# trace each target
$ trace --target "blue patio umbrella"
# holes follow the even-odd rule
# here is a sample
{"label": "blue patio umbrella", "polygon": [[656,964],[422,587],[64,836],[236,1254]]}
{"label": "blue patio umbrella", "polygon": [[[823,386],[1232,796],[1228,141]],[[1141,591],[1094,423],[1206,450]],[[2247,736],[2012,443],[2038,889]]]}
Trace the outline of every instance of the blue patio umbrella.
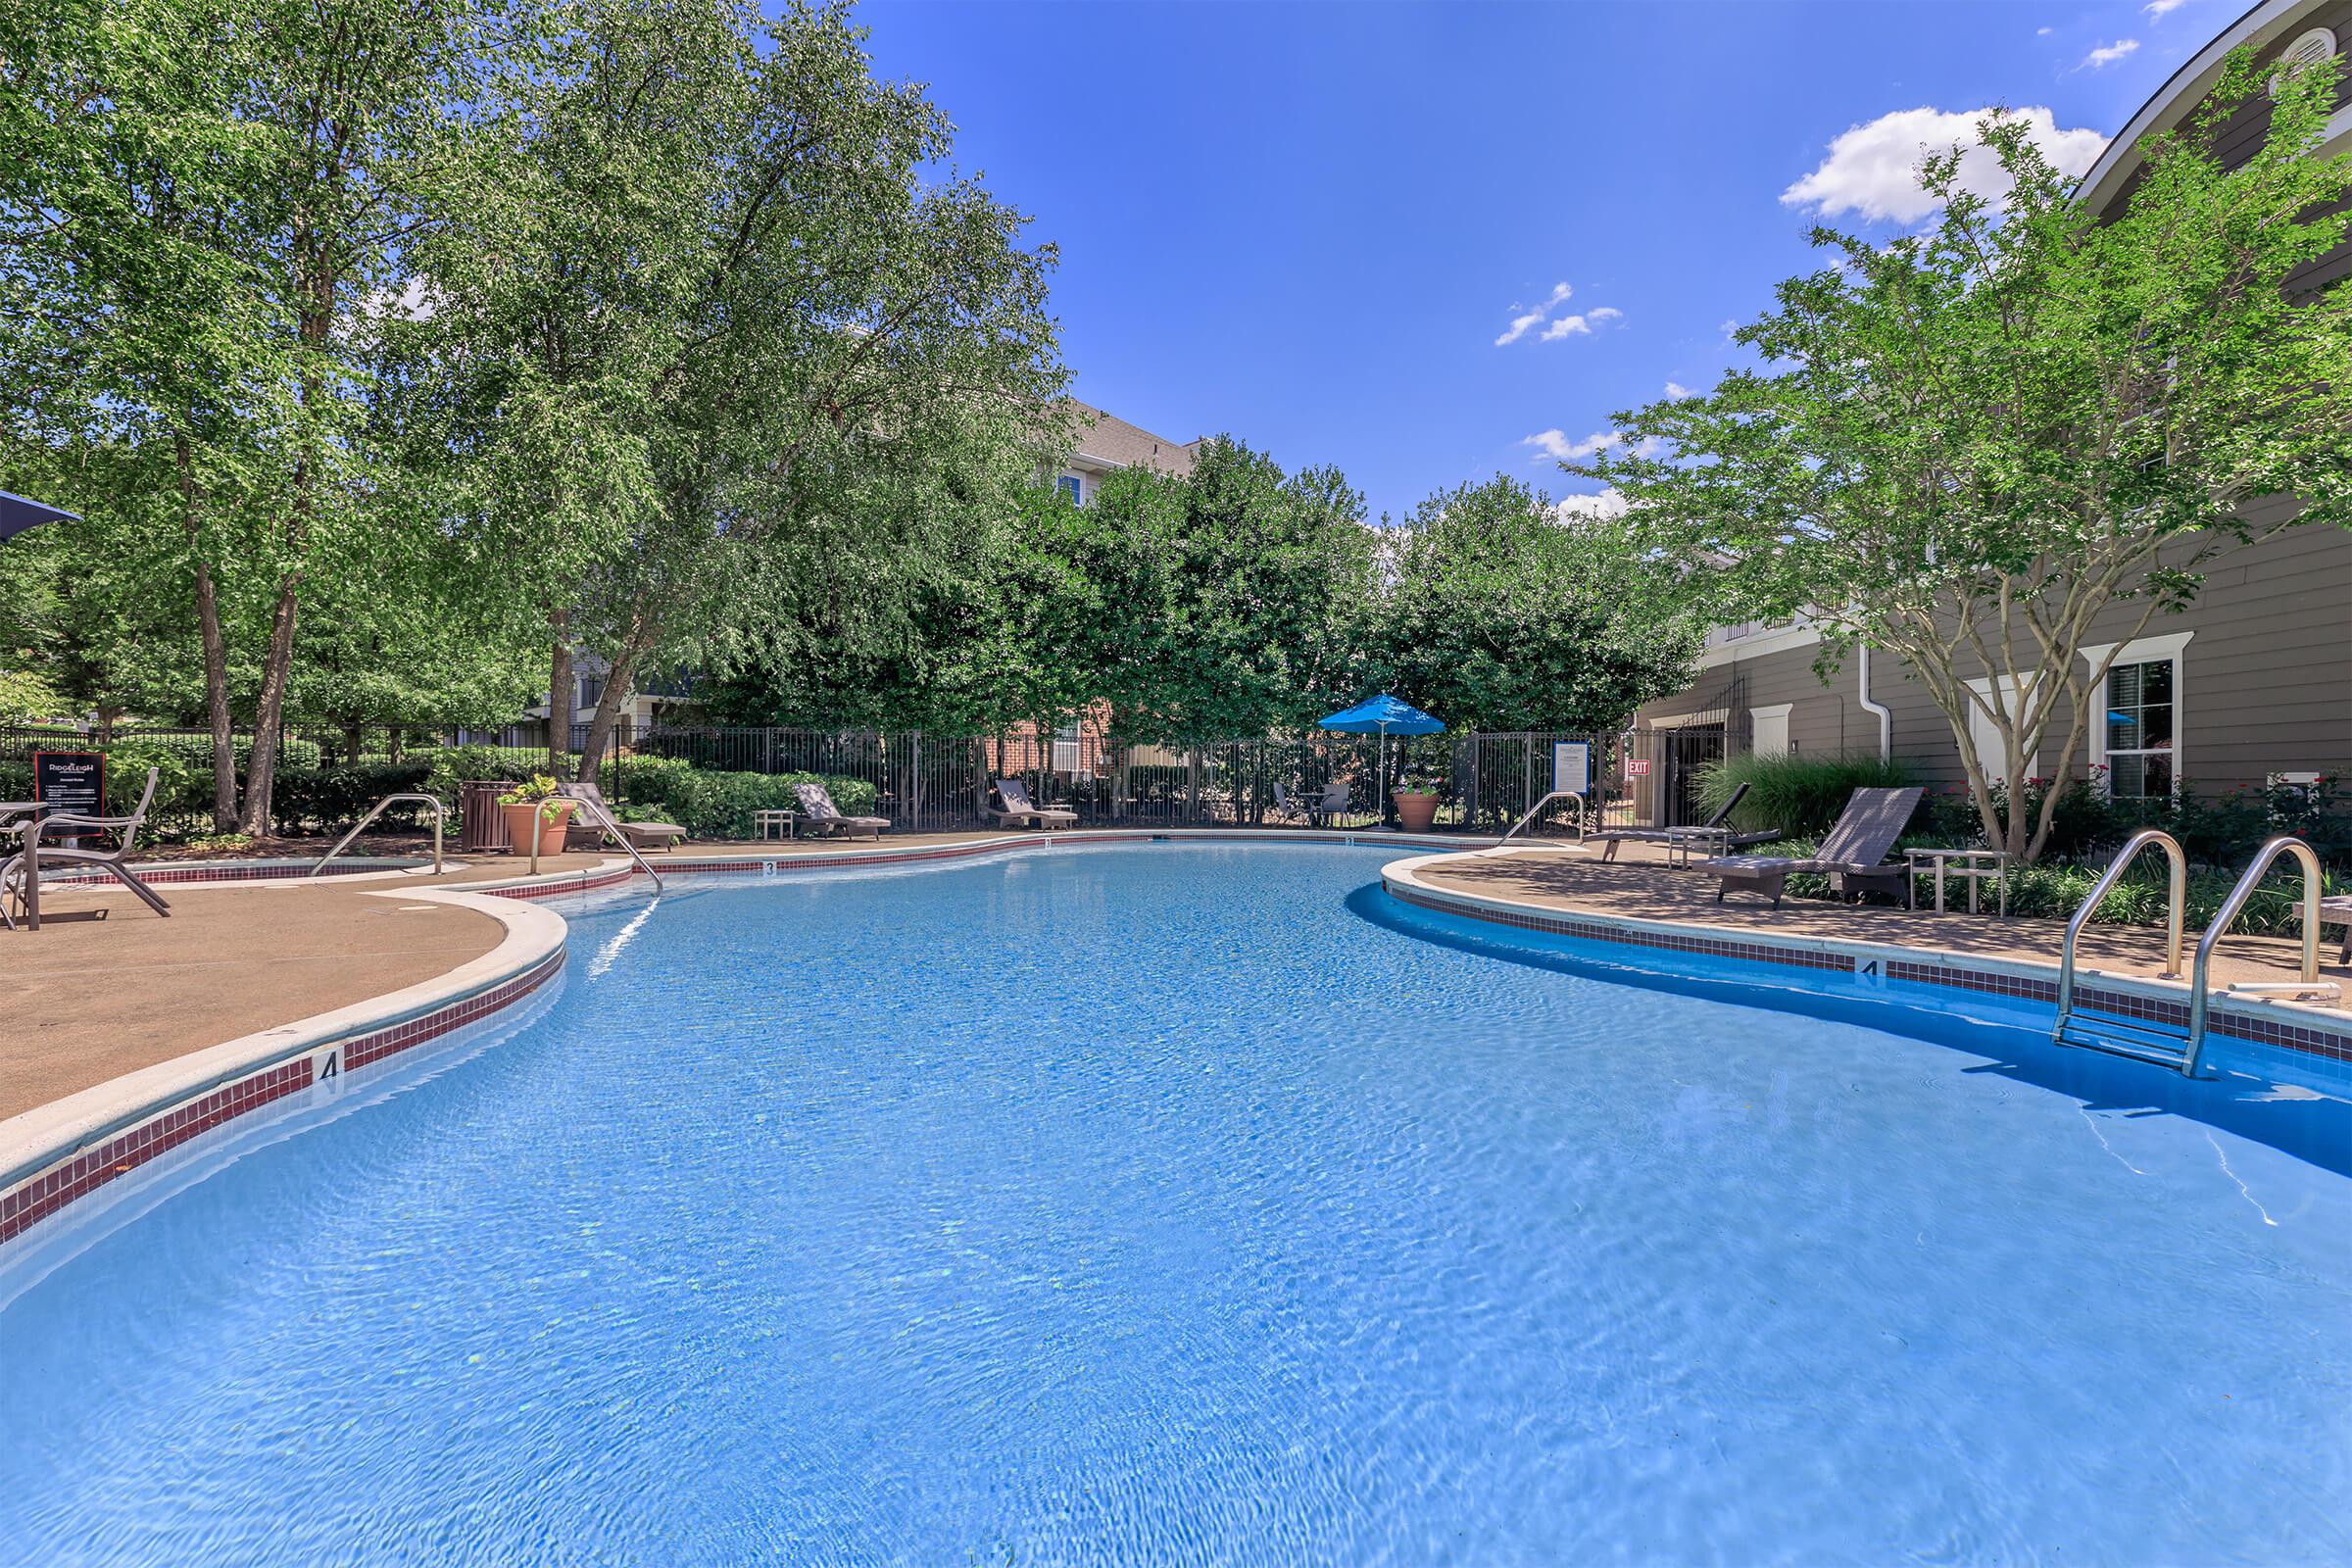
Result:
{"label": "blue patio umbrella", "polygon": [[79,520],[77,514],[6,492],[0,492],[0,539],[6,539],[39,524],[60,520]]}
{"label": "blue patio umbrella", "polygon": [[1421,735],[1437,733],[1446,729],[1443,721],[1392,696],[1382,694],[1319,721],[1320,729],[1356,734],[1376,733],[1381,736],[1379,787],[1386,794],[1386,739],[1389,734]]}

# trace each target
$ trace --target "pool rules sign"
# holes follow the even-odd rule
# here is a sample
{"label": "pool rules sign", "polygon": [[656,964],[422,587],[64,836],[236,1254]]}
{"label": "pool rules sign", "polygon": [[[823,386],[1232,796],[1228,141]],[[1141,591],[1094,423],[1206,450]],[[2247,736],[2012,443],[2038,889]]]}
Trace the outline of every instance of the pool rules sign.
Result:
{"label": "pool rules sign", "polygon": [[33,799],[43,807],[43,816],[67,812],[93,816],[104,814],[104,754],[91,752],[36,751],[33,755]]}

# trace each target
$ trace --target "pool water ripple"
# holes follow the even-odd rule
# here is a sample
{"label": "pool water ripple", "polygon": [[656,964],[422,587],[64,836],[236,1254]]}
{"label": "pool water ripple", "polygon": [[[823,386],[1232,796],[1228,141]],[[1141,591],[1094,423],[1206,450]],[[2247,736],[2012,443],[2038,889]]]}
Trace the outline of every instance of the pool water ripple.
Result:
{"label": "pool water ripple", "polygon": [[2181,1093],[2124,1064],[2043,1063],[2021,1033],[2007,1055],[1516,961],[1412,910],[1365,917],[1381,851],[1158,846],[1042,855],[906,875],[694,886],[581,905],[564,993],[516,1036],[312,1131],[256,1149],[74,1256],[0,1311],[0,1562],[203,1564],[2311,1562],[2352,1557],[2351,1113],[2333,1091]]}

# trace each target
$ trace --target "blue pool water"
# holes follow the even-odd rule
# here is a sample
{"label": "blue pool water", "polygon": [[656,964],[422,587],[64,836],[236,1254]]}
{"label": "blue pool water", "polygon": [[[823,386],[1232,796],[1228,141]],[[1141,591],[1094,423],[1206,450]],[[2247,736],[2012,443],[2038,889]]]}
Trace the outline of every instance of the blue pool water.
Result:
{"label": "blue pool water", "polygon": [[404,1067],[296,1135],[269,1138],[62,1260],[0,1310],[0,1564],[2323,1563],[2352,1558],[2352,1116],[2335,1091],[2235,1076],[2210,1087],[2043,1045],[1987,1003],[1934,1042],[1875,1029],[1836,1003],[1779,1011],[1726,1002],[1707,977],[1770,978],[1719,962],[1667,990],[1601,979],[1573,948],[1409,912],[1370,887],[1388,851],[1149,846],[783,885],[711,884],[578,906],[566,986],[541,1017],[486,1049]]}

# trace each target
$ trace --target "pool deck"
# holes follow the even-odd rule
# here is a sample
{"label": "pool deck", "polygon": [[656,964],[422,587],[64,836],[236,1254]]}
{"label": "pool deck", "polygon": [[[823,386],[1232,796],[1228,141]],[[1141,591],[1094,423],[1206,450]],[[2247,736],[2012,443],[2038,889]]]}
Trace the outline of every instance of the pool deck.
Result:
{"label": "pool deck", "polygon": [[[478,909],[409,901],[407,892],[512,882],[529,875],[527,859],[499,855],[452,860],[447,871],[357,875],[308,883],[187,884],[165,888],[174,916],[164,920],[112,887],[57,887],[44,895],[44,929],[0,934],[0,1119],[254,1031],[274,1028],[431,980],[492,952],[506,933],[498,919]],[[1544,908],[1745,934],[1895,945],[2038,964],[2054,963],[2062,929],[2057,921],[1908,911],[1789,899],[1778,910],[1751,895],[1714,904],[1712,879],[1670,868],[1642,846],[1627,846],[1619,864],[1556,846],[1415,860],[1425,885]],[[700,843],[650,862],[818,858],[991,845],[1036,836],[969,832],[891,835],[882,840]],[[2082,940],[2086,970],[2151,976],[2159,965],[2161,935],[2146,929],[2092,926]],[[2215,982],[2292,979],[2297,948],[2289,941],[2236,936],[2223,944],[2214,966]],[[541,878],[618,879],[630,869],[624,858],[607,852],[542,857]],[[2352,971],[2328,961],[2322,970],[2352,994]],[[106,919],[73,918],[102,909]]]}
{"label": "pool deck", "polygon": [[[1695,870],[1672,868],[1654,847],[1627,844],[1616,863],[1604,863],[1597,854],[1554,846],[1449,856],[1415,866],[1419,883],[1541,908],[1630,920],[1670,923],[1747,935],[1895,946],[2054,967],[2058,960],[2066,923],[2055,919],[1965,913],[1966,889],[1955,882],[1946,897],[1960,908],[1946,913],[1788,897],[1777,909],[1761,896],[1734,891],[1718,905],[1716,879]],[[2085,972],[2154,979],[2163,965],[2164,936],[2160,928],[2087,925],[2078,943],[2079,963]],[[2212,983],[2293,981],[2299,976],[2300,943],[2288,939],[2232,935],[2218,944],[2212,965]],[[2352,997],[2352,968],[2332,962],[2340,942],[2323,940],[2321,974]],[[2184,933],[2183,964],[2192,957],[2199,931]]]}

